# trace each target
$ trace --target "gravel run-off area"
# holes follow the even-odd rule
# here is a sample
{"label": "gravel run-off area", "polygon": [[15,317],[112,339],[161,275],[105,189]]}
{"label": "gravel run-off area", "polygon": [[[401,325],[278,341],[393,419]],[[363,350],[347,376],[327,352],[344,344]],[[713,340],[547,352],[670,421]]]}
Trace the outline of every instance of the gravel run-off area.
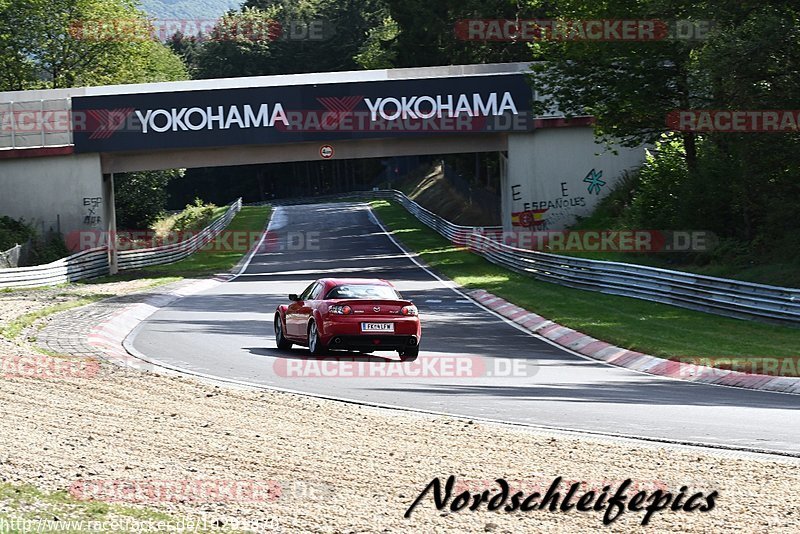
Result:
{"label": "gravel run-off area", "polygon": [[[599,530],[615,532],[800,532],[800,465],[792,460],[583,436],[367,407],[279,392],[238,389],[175,376],[119,368],[109,363],[70,362],[82,372],[14,373],[26,364],[41,366],[42,356],[32,345],[38,327],[57,316],[49,316],[13,340],[0,338],[0,415],[0,481],[15,484],[31,484],[44,491],[71,490],[75,496],[125,502],[182,517],[201,517],[225,528],[249,524],[260,532],[583,532]],[[407,519],[403,513],[432,479],[457,476],[455,495],[464,489],[497,492],[496,478],[503,478],[527,496],[534,491],[544,493],[554,478],[563,476],[561,495],[575,481],[585,482],[577,495],[631,478],[634,490],[679,492],[686,485],[689,493],[717,491],[716,506],[709,512],[664,510],[653,514],[647,527],[640,526],[645,512],[627,511],[609,526],[603,526],[603,511],[488,511],[486,502],[474,511],[437,510],[429,493]],[[129,282],[0,293],[0,327],[17,317],[87,293],[119,295],[147,289],[148,282]]]}

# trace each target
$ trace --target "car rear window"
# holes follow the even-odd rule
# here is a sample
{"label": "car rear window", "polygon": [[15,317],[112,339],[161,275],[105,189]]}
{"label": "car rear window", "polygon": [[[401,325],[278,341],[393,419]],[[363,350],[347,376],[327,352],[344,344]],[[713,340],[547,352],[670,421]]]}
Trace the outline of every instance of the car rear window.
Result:
{"label": "car rear window", "polygon": [[356,284],[352,285],[342,285],[332,288],[327,295],[326,299],[397,299],[402,298],[398,292],[393,287],[382,285]]}

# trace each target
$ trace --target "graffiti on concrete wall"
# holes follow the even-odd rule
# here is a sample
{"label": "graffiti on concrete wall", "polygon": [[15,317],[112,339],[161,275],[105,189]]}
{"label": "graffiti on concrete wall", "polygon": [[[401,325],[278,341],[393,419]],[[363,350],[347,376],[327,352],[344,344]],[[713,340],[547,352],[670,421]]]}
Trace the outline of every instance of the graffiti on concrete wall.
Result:
{"label": "graffiti on concrete wall", "polygon": [[99,212],[102,201],[102,197],[83,197],[83,205],[86,210],[83,220],[84,225],[95,227],[100,226],[102,220]]}
{"label": "graffiti on concrete wall", "polygon": [[601,190],[606,184],[606,182],[602,180],[603,171],[596,172],[594,168],[584,177],[583,182],[584,182],[589,184],[587,189],[590,194],[594,191],[596,195],[600,194]]}
{"label": "graffiti on concrete wall", "polygon": [[[512,201],[521,202],[522,211],[512,212],[512,226],[529,229],[540,230],[548,230],[551,226],[564,221],[573,221],[576,211],[587,207],[587,200],[585,196],[578,194],[573,194],[569,182],[563,181],[560,185],[559,193],[552,197],[541,199],[525,200],[520,191],[522,186],[518,184],[512,185]],[[587,192],[599,194],[599,190],[606,184],[601,180],[603,172],[592,169],[582,181],[587,182],[592,179]]]}

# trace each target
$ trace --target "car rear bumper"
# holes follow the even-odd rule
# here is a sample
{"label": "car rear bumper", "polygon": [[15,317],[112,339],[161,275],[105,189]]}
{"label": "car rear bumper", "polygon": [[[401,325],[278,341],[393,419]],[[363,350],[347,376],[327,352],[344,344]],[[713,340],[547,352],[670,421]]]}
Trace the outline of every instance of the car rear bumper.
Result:
{"label": "car rear bumper", "polygon": [[[337,336],[376,338],[384,336],[416,336],[418,340],[421,336],[420,322],[418,317],[396,317],[352,316],[340,316],[333,319],[328,318],[323,322],[321,334],[324,342],[328,344]],[[376,323],[391,323],[394,331],[363,331],[360,325],[365,322]]]}
{"label": "car rear bumper", "polygon": [[412,348],[417,346],[419,342],[419,338],[415,335],[362,334],[357,335],[333,335],[328,343],[328,348],[332,349],[355,350],[400,350]]}

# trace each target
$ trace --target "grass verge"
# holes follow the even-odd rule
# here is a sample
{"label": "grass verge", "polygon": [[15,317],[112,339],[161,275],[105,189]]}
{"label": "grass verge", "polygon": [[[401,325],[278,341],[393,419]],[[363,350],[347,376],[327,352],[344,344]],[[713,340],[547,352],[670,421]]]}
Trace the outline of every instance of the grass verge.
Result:
{"label": "grass verge", "polygon": [[157,280],[161,283],[168,283],[188,277],[201,277],[228,271],[234,267],[249,250],[252,243],[262,232],[270,215],[271,207],[267,206],[242,207],[229,225],[214,241],[189,257],[171,264],[153,266],[87,281],[86,284],[98,284],[145,278]]}
{"label": "grass verge", "polygon": [[[161,512],[113,503],[77,499],[65,491],[61,491],[49,493],[41,491],[32,486],[0,483],[0,524],[9,527],[1,532],[51,532],[76,533],[86,532],[89,528],[93,531],[124,532],[145,532],[150,525],[164,525],[163,531],[177,531],[182,522],[177,517]],[[204,532],[211,531],[210,524],[208,528],[194,531]],[[199,519],[194,521],[194,525],[203,526]],[[213,529],[218,532],[226,529]],[[187,528],[191,528],[187,520]]]}
{"label": "grass verge", "polygon": [[91,295],[82,295],[79,299],[59,303],[36,311],[25,314],[16,318],[0,329],[0,335],[9,339],[15,339],[24,330],[40,319],[52,314],[93,303],[99,300],[110,297],[109,295],[99,294],[93,294]]}
{"label": "grass verge", "polygon": [[797,357],[800,345],[800,329],[727,318],[636,299],[573,289],[541,281],[507,270],[452,244],[416,219],[400,206],[386,201],[372,201],[373,210],[397,239],[437,271],[469,290],[484,289],[511,302],[561,324],[622,347],[666,358],[693,357],[753,359]]}

